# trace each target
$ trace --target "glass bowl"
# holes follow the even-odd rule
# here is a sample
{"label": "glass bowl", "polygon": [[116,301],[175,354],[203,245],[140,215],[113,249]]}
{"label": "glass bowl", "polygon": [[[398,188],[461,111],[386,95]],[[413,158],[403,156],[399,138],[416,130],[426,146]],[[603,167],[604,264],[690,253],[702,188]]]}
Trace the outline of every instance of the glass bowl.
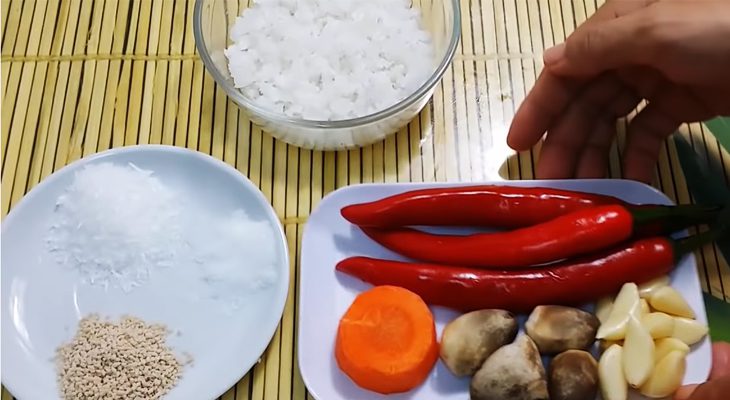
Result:
{"label": "glass bowl", "polygon": [[279,112],[263,108],[257,105],[236,88],[230,75],[224,50],[231,44],[229,29],[237,18],[249,4],[249,0],[196,0],[194,12],[194,31],[196,47],[206,68],[218,84],[236,104],[246,111],[252,121],[277,138],[293,145],[318,150],[337,150],[367,145],[380,140],[404,126],[417,115],[430,99],[436,86],[453,59],[460,36],[461,28],[459,0],[413,0],[412,6],[421,9],[422,26],[430,32],[434,48],[434,68],[430,76],[419,88],[404,99],[384,110],[358,118],[333,121],[321,121],[293,118]]}

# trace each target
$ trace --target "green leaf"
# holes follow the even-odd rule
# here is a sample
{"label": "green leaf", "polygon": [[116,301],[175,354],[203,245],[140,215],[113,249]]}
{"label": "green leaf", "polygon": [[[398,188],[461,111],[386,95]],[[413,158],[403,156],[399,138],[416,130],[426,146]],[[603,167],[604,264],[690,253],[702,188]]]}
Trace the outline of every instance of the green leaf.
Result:
{"label": "green leaf", "polygon": [[[726,186],[724,178],[721,172],[717,171],[691,147],[685,138],[676,133],[673,137],[682,169],[684,173],[688,188],[698,204],[711,205],[730,205],[730,189]],[[730,235],[726,235],[715,242],[726,260],[730,261]],[[720,217],[720,222],[727,224],[730,214],[730,208],[726,208]]]}
{"label": "green leaf", "polygon": [[700,204],[714,205],[721,204],[730,204],[730,189],[726,186],[723,174],[711,168],[710,164],[706,159],[696,152],[682,135],[676,134],[673,137],[677,150],[680,163],[685,176],[688,187],[696,202]]}
{"label": "green leaf", "polygon": [[706,293],[703,294],[707,313],[711,339],[714,341],[721,341],[730,342],[730,303],[724,301]]}
{"label": "green leaf", "polygon": [[726,151],[730,152],[730,117],[719,117],[712,120],[704,122],[705,124]]}

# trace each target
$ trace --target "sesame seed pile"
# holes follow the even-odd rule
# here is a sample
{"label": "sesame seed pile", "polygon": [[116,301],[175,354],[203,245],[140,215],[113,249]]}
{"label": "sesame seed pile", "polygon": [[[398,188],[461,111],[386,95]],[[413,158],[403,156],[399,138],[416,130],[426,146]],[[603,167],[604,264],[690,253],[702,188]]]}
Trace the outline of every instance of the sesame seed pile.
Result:
{"label": "sesame seed pile", "polygon": [[81,320],[76,335],[71,342],[60,347],[57,351],[57,364],[59,385],[63,399],[86,400],[159,399],[173,387],[181,376],[182,365],[165,342],[169,330],[163,325],[150,325],[137,318],[124,316],[118,323],[102,320],[98,315],[91,315]]}

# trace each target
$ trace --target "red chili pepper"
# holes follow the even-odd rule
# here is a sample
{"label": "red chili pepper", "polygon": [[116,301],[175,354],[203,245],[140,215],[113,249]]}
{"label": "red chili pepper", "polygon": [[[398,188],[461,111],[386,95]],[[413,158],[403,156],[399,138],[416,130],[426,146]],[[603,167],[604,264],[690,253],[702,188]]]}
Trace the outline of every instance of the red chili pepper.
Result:
{"label": "red chili pepper", "polygon": [[419,225],[442,226],[486,226],[496,228],[515,228],[529,226],[550,220],[567,213],[600,205],[613,204],[628,204],[616,197],[549,188],[486,185],[459,187],[422,189],[402,193],[372,202],[352,205],[343,208],[341,212],[344,218],[358,226],[387,228]]}
{"label": "red chili pepper", "polygon": [[[648,227],[652,231],[658,230],[656,224],[671,226],[670,234],[676,222],[707,214],[704,207],[698,206],[640,208],[631,210],[619,205],[606,205],[576,211],[536,225],[511,231],[465,235],[440,235],[407,228],[388,230],[373,228],[361,228],[368,236],[386,248],[413,259],[427,262],[474,267],[522,268],[544,264],[609,248],[625,241],[639,230]],[[714,207],[711,212],[715,214]]]}
{"label": "red chili pepper", "polygon": [[527,312],[538,305],[552,304],[561,305],[581,305],[615,293],[627,282],[642,283],[670,272],[679,257],[717,237],[717,232],[711,231],[680,241],[660,237],[645,239],[622,245],[616,249],[597,256],[562,263],[535,270],[505,271],[496,271],[428,264],[420,264],[360,257],[347,258],[336,265],[337,270],[374,285],[393,285],[403,287],[416,293],[428,303],[465,311],[492,308],[509,310],[515,312]]}

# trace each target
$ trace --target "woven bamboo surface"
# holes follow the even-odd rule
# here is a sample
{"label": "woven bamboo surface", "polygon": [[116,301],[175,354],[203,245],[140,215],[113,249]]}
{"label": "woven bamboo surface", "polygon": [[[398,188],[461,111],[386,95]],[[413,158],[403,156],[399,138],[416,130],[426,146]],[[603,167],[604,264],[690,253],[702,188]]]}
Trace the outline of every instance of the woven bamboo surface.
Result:
{"label": "woven bamboo surface", "polygon": [[[324,195],[340,187],[361,182],[474,181],[493,179],[532,179],[537,155],[530,152],[507,158],[504,140],[512,114],[541,69],[541,50],[561,41],[601,4],[602,0],[462,0],[462,40],[452,65],[425,111],[404,129],[380,143],[357,150],[334,152],[307,151],[284,144],[253,126],[207,74],[196,52],[192,30],[193,0],[2,0],[2,217],[32,188],[59,168],[79,158],[108,148],[134,144],[159,143],[186,147],[210,154],[236,167],[262,189],[283,222],[290,250],[292,281],[281,325],[260,364],[222,398],[227,400],[262,399],[305,399],[308,395],[297,369],[296,352],[298,257],[303,229],[308,215]],[[730,269],[714,247],[706,247],[697,254],[703,289],[719,298],[730,299]],[[672,144],[668,142],[661,154],[654,185],[678,203],[692,202]],[[730,177],[730,157],[702,125],[696,124],[681,129],[696,149],[704,153]],[[620,158],[626,124],[619,124],[619,139],[610,156],[610,177],[621,177]],[[3,389],[2,400],[12,397]]]}

